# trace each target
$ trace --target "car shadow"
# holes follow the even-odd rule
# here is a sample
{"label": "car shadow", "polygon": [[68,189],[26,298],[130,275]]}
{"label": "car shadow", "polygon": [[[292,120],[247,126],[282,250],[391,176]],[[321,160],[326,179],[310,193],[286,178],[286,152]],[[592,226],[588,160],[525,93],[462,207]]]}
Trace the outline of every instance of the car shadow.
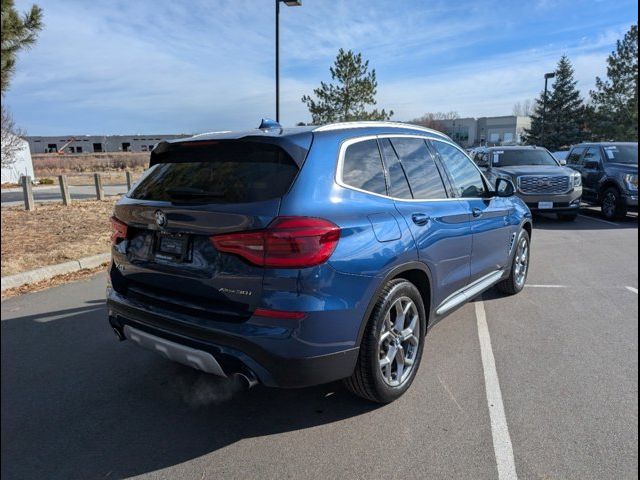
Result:
{"label": "car shadow", "polygon": [[181,463],[223,448],[243,439],[309,428],[370,412],[378,406],[352,396],[338,384],[295,390],[271,389],[259,386],[249,391],[242,389],[237,381],[220,379],[165,360],[158,355],[135,347],[128,342],[118,342],[108,325],[105,303],[89,303],[81,307],[2,321],[2,478],[123,478],[154,471]]}
{"label": "car shadow", "polygon": [[601,213],[597,210],[589,208],[581,209],[579,217],[574,221],[569,221],[561,220],[552,214],[544,214],[536,213],[533,220],[534,224],[534,229],[549,230],[595,230],[638,229],[638,215],[633,213],[622,219],[611,221],[603,219]]}

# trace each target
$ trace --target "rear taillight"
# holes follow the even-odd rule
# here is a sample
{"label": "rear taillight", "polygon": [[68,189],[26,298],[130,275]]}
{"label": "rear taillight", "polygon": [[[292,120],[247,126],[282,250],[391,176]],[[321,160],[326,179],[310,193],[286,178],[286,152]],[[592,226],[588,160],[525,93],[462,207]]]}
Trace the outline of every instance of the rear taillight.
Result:
{"label": "rear taillight", "polygon": [[110,220],[111,222],[112,228],[111,241],[113,245],[118,244],[120,240],[127,238],[128,230],[128,226],[123,222],[112,216]]}
{"label": "rear taillight", "polygon": [[302,268],[314,266],[323,263],[331,256],[337,245],[340,235],[340,228],[327,220],[307,217],[277,217],[266,229],[262,230],[218,235],[210,237],[210,241],[218,251],[239,255],[255,265],[274,268]]}

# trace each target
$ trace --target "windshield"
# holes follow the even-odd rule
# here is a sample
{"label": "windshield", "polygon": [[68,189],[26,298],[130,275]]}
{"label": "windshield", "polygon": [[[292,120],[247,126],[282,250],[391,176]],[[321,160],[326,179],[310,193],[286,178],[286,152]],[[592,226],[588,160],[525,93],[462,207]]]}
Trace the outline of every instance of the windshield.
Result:
{"label": "windshield", "polygon": [[521,150],[496,150],[490,152],[490,158],[493,166],[499,167],[518,166],[529,166],[533,165],[548,166],[558,166],[558,164],[551,154],[548,151],[540,149],[523,149]]}
{"label": "windshield", "polygon": [[613,163],[638,164],[638,144],[633,145],[621,145],[605,146],[604,148],[606,155],[608,161]]}

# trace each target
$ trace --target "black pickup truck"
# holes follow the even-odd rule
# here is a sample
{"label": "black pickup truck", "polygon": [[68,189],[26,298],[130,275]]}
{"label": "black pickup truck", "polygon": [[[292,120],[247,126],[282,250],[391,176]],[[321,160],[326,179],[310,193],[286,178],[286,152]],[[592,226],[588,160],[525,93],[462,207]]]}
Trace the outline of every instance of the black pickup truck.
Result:
{"label": "black pickup truck", "polygon": [[627,142],[601,142],[599,143],[583,143],[572,147],[567,158],[567,166],[581,173],[583,188],[583,201],[591,204],[600,206],[603,216],[608,219],[624,218],[631,209],[637,211],[638,205],[638,144]]}

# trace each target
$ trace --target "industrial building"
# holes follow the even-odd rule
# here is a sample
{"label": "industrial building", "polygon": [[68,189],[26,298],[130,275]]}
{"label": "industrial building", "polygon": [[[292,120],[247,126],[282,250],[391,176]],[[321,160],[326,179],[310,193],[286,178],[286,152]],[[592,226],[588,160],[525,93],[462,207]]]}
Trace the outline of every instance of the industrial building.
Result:
{"label": "industrial building", "polygon": [[497,116],[499,117],[463,118],[448,120],[439,120],[438,122],[441,126],[443,131],[459,144],[464,147],[469,147],[481,145],[493,146],[498,145],[517,145],[522,144],[525,130],[531,128],[531,117],[525,116]]}
{"label": "industrial building", "polygon": [[26,136],[32,154],[53,153],[59,152],[70,153],[98,153],[121,152],[144,152],[151,151],[157,143],[163,140],[191,137],[191,134],[167,135],[154,135],[89,135],[67,136]]}

